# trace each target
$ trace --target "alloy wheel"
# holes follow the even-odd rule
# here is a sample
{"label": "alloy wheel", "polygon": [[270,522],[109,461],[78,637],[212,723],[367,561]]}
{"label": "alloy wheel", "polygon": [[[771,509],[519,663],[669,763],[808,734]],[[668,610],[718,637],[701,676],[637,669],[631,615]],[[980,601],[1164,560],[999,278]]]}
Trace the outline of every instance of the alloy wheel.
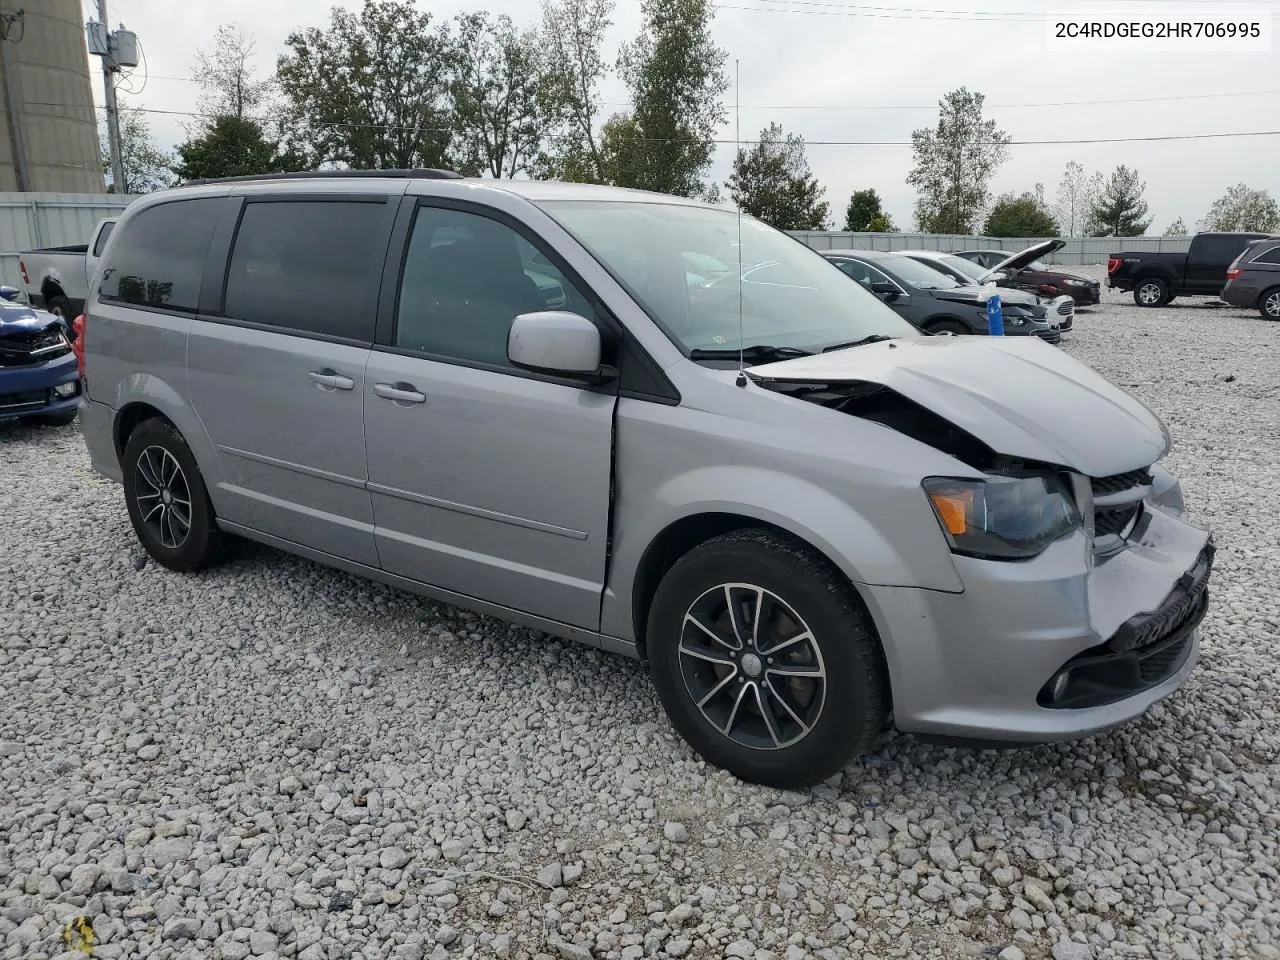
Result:
{"label": "alloy wheel", "polygon": [[679,648],[680,671],[690,697],[706,721],[732,742],[754,749],[775,750],[795,745],[812,731],[825,705],[827,674],[820,647],[808,625],[782,598],[763,588],[749,583],[724,583],[708,590],[690,605],[683,618]]}
{"label": "alloy wheel", "polygon": [[1152,305],[1158,303],[1161,297],[1161,289],[1159,285],[1152,283],[1142,285],[1139,291],[1139,297],[1145,304]]}
{"label": "alloy wheel", "polygon": [[1280,320],[1280,291],[1269,295],[1265,301],[1263,309],[1268,317]]}
{"label": "alloy wheel", "polygon": [[142,523],[156,540],[166,549],[176,549],[182,546],[190,533],[192,521],[191,496],[187,480],[176,458],[163,446],[154,445],[144,448],[135,465],[136,487],[135,497]]}

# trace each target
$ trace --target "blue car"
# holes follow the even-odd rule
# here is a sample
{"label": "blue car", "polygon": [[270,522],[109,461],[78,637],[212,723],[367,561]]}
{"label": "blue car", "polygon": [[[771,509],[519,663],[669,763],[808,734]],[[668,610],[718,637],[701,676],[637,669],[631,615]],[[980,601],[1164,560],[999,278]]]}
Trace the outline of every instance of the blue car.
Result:
{"label": "blue car", "polygon": [[77,415],[81,393],[78,361],[71,344],[71,332],[63,318],[14,301],[20,292],[15,287],[0,287],[0,422],[20,418],[58,425],[70,424]]}

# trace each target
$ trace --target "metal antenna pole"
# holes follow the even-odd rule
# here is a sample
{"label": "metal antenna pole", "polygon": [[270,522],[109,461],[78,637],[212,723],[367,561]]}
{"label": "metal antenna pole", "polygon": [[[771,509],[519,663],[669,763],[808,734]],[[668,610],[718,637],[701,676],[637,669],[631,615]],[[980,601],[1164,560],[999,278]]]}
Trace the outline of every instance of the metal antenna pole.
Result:
{"label": "metal antenna pole", "polygon": [[110,51],[110,33],[108,27],[106,0],[97,0],[99,19],[108,38],[109,53],[102,58],[104,85],[104,94],[112,175],[113,188],[116,193],[127,193],[127,185],[124,170],[119,127],[119,118],[114,77],[113,76],[115,63]]}

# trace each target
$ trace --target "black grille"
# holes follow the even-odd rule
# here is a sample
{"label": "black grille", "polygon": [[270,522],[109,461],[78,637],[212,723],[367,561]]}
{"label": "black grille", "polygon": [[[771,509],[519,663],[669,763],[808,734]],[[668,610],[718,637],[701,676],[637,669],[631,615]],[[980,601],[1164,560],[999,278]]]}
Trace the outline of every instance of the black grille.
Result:
{"label": "black grille", "polygon": [[1189,630],[1162,644],[1148,653],[1139,655],[1139,674],[1144,684],[1155,684],[1161,682],[1173,673],[1182,661],[1191,638]]}
{"label": "black grille", "polygon": [[0,410],[8,410],[19,409],[29,407],[42,407],[47,403],[48,390],[34,390],[14,393],[0,394]]}
{"label": "black grille", "polygon": [[71,351],[70,347],[64,343],[58,331],[47,329],[39,332],[11,334],[0,339],[0,367],[27,366],[45,362],[62,356]]}
{"label": "black grille", "polygon": [[1091,483],[1094,496],[1125,491],[1135,487],[1149,484],[1151,480],[1149,467],[1124,473],[1100,478],[1092,478]]}
{"label": "black grille", "polygon": [[1072,313],[1073,307],[1073,303],[1063,302],[1057,308],[1057,313],[1064,316]]}
{"label": "black grille", "polygon": [[1121,533],[1135,517],[1140,509],[1138,505],[1127,505],[1121,509],[1100,511],[1095,514],[1095,536],[1104,536]]}
{"label": "black grille", "polygon": [[1208,602],[1207,587],[1212,567],[1214,548],[1209,545],[1202,554],[1196,566],[1183,575],[1163,603],[1153,612],[1133,617],[1119,628],[1108,643],[1116,651],[1141,650],[1156,644],[1162,639],[1196,624],[1205,614]]}

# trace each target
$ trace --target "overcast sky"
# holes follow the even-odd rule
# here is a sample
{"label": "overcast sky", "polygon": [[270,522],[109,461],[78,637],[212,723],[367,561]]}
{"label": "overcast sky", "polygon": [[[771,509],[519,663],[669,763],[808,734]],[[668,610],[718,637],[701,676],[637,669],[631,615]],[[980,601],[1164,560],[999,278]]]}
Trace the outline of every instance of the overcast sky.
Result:
{"label": "overcast sky", "polygon": [[[1280,0],[903,0],[725,0],[714,19],[714,37],[729,53],[728,72],[740,61],[741,135],[752,138],[772,120],[810,140],[809,160],[840,223],[851,190],[876,187],[898,227],[910,227],[915,193],[903,182],[911,164],[910,146],[823,145],[814,141],[909,141],[912,129],[936,123],[938,98],[962,85],[987,95],[988,112],[1014,140],[1064,140],[1238,132],[1280,128],[1280,39],[1266,53],[1048,53],[1042,14],[1061,11],[1246,10],[1280,14]],[[1188,141],[1013,146],[993,185],[994,192],[1021,191],[1041,180],[1051,202],[1068,160],[1108,172],[1121,162],[1140,171],[1154,220],[1149,232],[1160,233],[1177,216],[1192,227],[1226,186],[1242,181],[1280,197],[1280,136]],[[176,111],[191,110],[199,90],[188,79],[195,50],[208,46],[219,23],[236,23],[256,37],[261,73],[269,73],[291,30],[326,24],[332,0],[110,0],[110,19],[135,31],[143,44],[150,76],[140,95],[121,98],[129,105]],[[638,0],[619,0],[609,42],[609,57],[640,27]],[[528,24],[540,18],[538,0],[488,0],[487,9]],[[182,118],[152,114],[152,131],[160,145],[168,149],[185,138]],[[418,3],[443,18],[482,7],[480,3]],[[608,110],[623,108],[627,92],[613,75],[602,93]],[[723,182],[733,157],[733,146],[721,146],[711,176]],[[1119,99],[1162,98],[1143,103],[1019,106]],[[101,73],[94,72],[95,95],[101,103]],[[734,137],[732,111],[722,139]],[[1204,97],[1260,91],[1267,94]]]}

